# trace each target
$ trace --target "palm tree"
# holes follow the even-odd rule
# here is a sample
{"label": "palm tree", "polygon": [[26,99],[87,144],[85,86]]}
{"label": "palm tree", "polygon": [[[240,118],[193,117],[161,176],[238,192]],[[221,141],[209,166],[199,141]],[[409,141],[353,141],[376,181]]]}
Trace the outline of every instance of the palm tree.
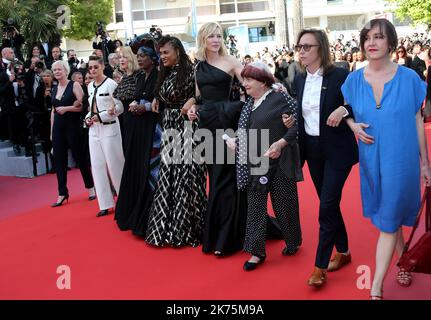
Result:
{"label": "palm tree", "polygon": [[275,8],[277,8],[277,10],[275,10],[275,31],[277,45],[281,46],[285,45],[289,46],[290,45],[289,41],[288,26],[287,5],[286,0],[275,0]]}
{"label": "palm tree", "polygon": [[303,1],[301,0],[293,0],[293,30],[295,41],[294,39],[295,43],[297,40],[296,38],[300,31],[300,30],[304,28],[303,7]]}
{"label": "palm tree", "polygon": [[0,12],[0,22],[4,25],[8,19],[12,19],[15,26],[18,26],[19,31],[24,37],[27,44],[30,44],[39,41],[47,41],[54,35],[59,33],[57,26],[57,17],[60,15],[56,12],[57,8],[65,1],[53,0],[44,0],[40,1],[34,0],[15,0],[12,2],[9,0],[0,0],[0,6],[2,9]]}

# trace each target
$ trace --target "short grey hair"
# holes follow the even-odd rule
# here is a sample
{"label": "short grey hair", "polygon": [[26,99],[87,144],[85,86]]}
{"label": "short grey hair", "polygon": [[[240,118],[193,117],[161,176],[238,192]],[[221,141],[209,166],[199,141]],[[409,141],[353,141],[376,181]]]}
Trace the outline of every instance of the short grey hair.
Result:
{"label": "short grey hair", "polygon": [[108,55],[108,61],[111,62],[114,58],[118,58],[118,54],[116,53],[112,53]]}
{"label": "short grey hair", "polygon": [[7,51],[12,50],[13,50],[13,49],[9,47],[5,47],[1,50],[1,54],[3,58],[4,56],[7,52]]}
{"label": "short grey hair", "polygon": [[257,61],[255,62],[251,62],[249,65],[249,66],[254,67],[258,69],[263,70],[272,75],[272,73],[267,63],[261,61]]}
{"label": "short grey hair", "polygon": [[52,65],[51,69],[52,71],[54,67],[58,65],[62,66],[66,72],[66,78],[69,75],[70,71],[70,67],[68,63],[69,62],[67,62],[63,60],[57,60],[59,61],[55,61]]}

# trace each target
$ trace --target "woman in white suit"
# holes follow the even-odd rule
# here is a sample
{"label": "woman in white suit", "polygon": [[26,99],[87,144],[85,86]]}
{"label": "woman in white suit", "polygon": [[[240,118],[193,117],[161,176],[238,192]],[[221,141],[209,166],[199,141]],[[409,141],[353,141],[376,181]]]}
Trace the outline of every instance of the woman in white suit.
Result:
{"label": "woman in white suit", "polygon": [[109,214],[109,209],[113,208],[115,204],[111,190],[109,176],[118,195],[124,163],[124,159],[119,121],[117,117],[122,113],[124,109],[121,101],[113,97],[113,93],[117,86],[115,81],[105,76],[103,72],[104,67],[104,63],[102,58],[95,56],[91,56],[89,62],[88,70],[94,80],[88,85],[89,101],[89,111],[86,117],[85,122],[89,128],[89,141],[91,164],[93,176],[95,182],[96,192],[100,210],[96,217],[103,216]]}

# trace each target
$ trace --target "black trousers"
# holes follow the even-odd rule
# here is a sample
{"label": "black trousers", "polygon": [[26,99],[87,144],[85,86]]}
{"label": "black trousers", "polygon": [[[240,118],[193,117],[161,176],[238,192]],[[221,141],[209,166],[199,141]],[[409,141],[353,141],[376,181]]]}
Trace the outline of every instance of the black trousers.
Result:
{"label": "black trousers", "polygon": [[335,167],[330,163],[324,159],[323,152],[319,141],[319,137],[306,136],[305,143],[305,155],[313,182],[320,200],[319,209],[319,222],[320,226],[319,233],[319,241],[316,255],[315,266],[319,268],[327,269],[334,245],[337,251],[343,253],[348,251],[348,238],[347,233],[340,208],[340,204],[343,187],[351,170],[351,166],[342,168]]}
{"label": "black trousers", "polygon": [[71,123],[64,123],[58,124],[54,122],[52,143],[53,145],[54,161],[56,170],[58,186],[58,192],[60,196],[68,195],[67,182],[68,149],[71,149],[73,157],[79,168],[86,188],[92,188],[94,185],[89,163],[85,160],[81,130],[79,124]]}
{"label": "black trousers", "polygon": [[0,140],[7,140],[10,138],[9,135],[8,119],[8,115],[3,112],[0,112]]}

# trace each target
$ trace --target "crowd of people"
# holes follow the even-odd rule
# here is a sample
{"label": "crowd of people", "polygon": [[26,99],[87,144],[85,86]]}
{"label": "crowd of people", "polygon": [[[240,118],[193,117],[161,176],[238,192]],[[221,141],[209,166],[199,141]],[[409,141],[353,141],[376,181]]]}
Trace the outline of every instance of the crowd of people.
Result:
{"label": "crowd of people", "polygon": [[[166,34],[156,40],[148,38],[129,47],[105,38],[101,44],[94,43],[95,51],[86,64],[78,64],[74,50],[67,51],[68,61],[62,60],[60,47],[52,47],[50,60],[40,59],[41,46],[33,45],[27,64],[16,62],[13,48],[3,48],[0,76],[0,103],[15,149],[25,144],[26,112],[41,113],[37,132],[48,150],[52,147],[58,186],[58,200],[51,206],[58,207],[70,198],[67,186],[67,150],[71,149],[91,201],[97,198],[99,205],[98,218],[112,212],[120,230],[129,230],[154,246],[201,246],[204,253],[225,256],[242,250],[251,255],[242,267],[247,272],[257,268],[266,260],[265,239],[272,238],[283,240],[285,244],[282,255],[296,255],[302,243],[297,183],[303,180],[302,168],[306,160],[319,201],[319,229],[314,268],[307,282],[309,286],[322,287],[328,280],[327,272],[337,271],[353,260],[340,205],[343,187],[354,165],[359,162],[363,212],[380,231],[376,252],[376,268],[371,293],[371,299],[383,299],[383,281],[395,250],[401,255],[403,248],[402,226],[413,226],[420,203],[420,179],[431,186],[431,171],[428,159],[421,107],[427,95],[426,83],[429,48],[422,46],[425,39],[398,39],[393,25],[385,19],[374,19],[346,46],[341,39],[331,46],[325,31],[306,28],[299,33],[293,52],[282,48],[275,57],[266,47],[260,57],[245,56],[242,62],[229,54],[223,40],[223,30],[218,23],[205,23],[198,32],[196,56],[191,59],[178,38]],[[399,285],[410,286],[412,275],[400,267],[397,277]],[[270,194],[276,218],[268,216],[267,200]]]}

